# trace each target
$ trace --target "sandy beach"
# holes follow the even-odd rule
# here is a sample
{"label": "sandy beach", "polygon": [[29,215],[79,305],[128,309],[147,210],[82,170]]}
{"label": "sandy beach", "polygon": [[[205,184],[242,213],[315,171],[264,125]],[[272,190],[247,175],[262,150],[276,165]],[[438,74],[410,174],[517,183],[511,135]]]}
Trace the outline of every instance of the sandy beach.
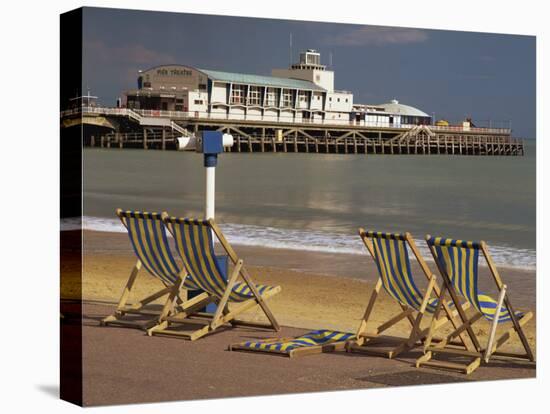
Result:
{"label": "sandy beach", "polygon": [[[377,275],[373,262],[367,255],[334,254],[241,246],[233,246],[243,259],[255,282],[282,286],[282,292],[271,299],[269,305],[281,325],[291,332],[302,332],[306,330],[323,328],[351,332],[355,332],[363,313]],[[93,332],[108,338],[108,333],[121,330],[125,332],[132,331],[124,328],[98,328],[98,320],[113,310],[135,260],[126,234],[84,231],[84,241],[82,292],[85,305],[84,313],[93,314]],[[513,302],[518,309],[535,309],[535,272],[516,269],[500,269],[504,280],[508,284]],[[486,379],[530,377],[535,375],[534,366],[525,370],[511,369],[492,370],[489,366],[481,369],[468,379]],[[70,268],[70,261],[65,261],[65,276],[62,282],[62,299],[69,300],[78,296],[79,283],[77,267]],[[384,322],[399,311],[398,305],[383,292],[373,312],[372,324]],[[142,296],[161,286],[159,282],[142,271],[139,276],[135,296]],[[535,331],[536,325],[534,320],[526,326],[526,333],[532,346],[536,348]],[[401,323],[390,330],[387,334],[401,336],[406,334],[407,324]],[[476,331],[483,339],[489,330],[488,321],[481,321],[476,326]],[[253,320],[263,320],[258,310],[246,314],[242,319]],[[399,362],[375,358],[384,366],[395,367]],[[519,342],[516,338],[507,345],[508,350],[517,349]],[[326,384],[315,390],[334,389],[337,384]],[[90,391],[97,396],[88,401],[93,404],[100,400],[98,392]],[[224,345],[220,344],[220,357],[229,343],[224,340]],[[85,361],[95,361],[95,356],[84,354]],[[157,398],[149,395],[144,401],[159,400],[167,397]],[[270,356],[253,360],[269,363]],[[186,394],[169,399],[190,398],[194,396]],[[482,269],[481,278],[487,280],[487,269]],[[228,393],[217,394],[213,393],[208,396],[239,395]],[[261,394],[252,387],[248,395]],[[423,278],[418,268],[414,268],[415,274]],[[94,382],[91,378],[87,383],[91,390]],[[92,346],[88,348],[93,355],[96,348]],[[357,383],[356,387],[366,387],[365,383]],[[420,286],[425,287],[423,280],[418,278]],[[83,335],[86,343],[87,331],[85,327]],[[391,381],[384,385],[400,385]],[[180,342],[169,338],[168,343]],[[274,335],[263,332],[263,337]],[[154,342],[160,339],[144,338]],[[285,388],[280,392],[291,392]],[[194,398],[202,398],[200,393]]]}
{"label": "sandy beach", "polygon": [[[233,246],[243,259],[255,282],[282,286],[282,292],[270,300],[273,311],[282,325],[310,329],[326,328],[354,332],[362,316],[374,283],[378,276],[374,263],[368,255],[336,254],[243,246]],[[125,284],[135,259],[126,235],[118,233],[84,231],[84,250],[82,292],[84,300],[106,303],[116,303]],[[511,298],[516,308],[535,310],[535,272],[509,268],[500,270],[502,277],[508,285]],[[383,322],[400,310],[398,306],[383,290],[373,315],[373,322]],[[135,292],[136,297],[141,297],[161,286],[160,282],[141,270]],[[481,286],[496,297],[487,268],[482,267],[480,276]],[[77,285],[69,284],[61,290],[63,298],[75,297]],[[526,326],[529,341],[535,346],[535,321]],[[489,324],[484,320],[478,323],[481,335],[488,331]],[[395,326],[397,335],[409,326],[405,323]],[[419,268],[413,264],[414,274],[424,278]],[[428,262],[435,274],[435,263]],[[417,279],[420,286],[426,286],[422,279]],[[250,314],[249,318],[253,319],[260,315]]]}

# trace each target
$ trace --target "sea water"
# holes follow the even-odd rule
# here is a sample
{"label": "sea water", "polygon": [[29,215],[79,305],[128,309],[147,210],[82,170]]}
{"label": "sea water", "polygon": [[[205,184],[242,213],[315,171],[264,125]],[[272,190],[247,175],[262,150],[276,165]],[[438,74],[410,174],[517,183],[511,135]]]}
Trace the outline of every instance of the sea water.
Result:
{"label": "sea water", "polygon": [[[232,244],[342,253],[365,253],[357,232],[358,226],[370,230],[394,232],[410,231],[426,254],[422,240],[426,234],[462,239],[487,241],[497,264],[534,270],[536,259],[536,174],[534,141],[526,141],[526,156],[520,157],[421,155],[364,155],[281,153],[227,153],[220,156],[216,175],[216,218]],[[202,155],[188,152],[118,149],[89,149],[84,150],[84,226],[88,229],[102,231],[124,231],[114,212],[116,208],[152,211],[168,211],[170,215],[201,217],[204,209],[205,175]]]}

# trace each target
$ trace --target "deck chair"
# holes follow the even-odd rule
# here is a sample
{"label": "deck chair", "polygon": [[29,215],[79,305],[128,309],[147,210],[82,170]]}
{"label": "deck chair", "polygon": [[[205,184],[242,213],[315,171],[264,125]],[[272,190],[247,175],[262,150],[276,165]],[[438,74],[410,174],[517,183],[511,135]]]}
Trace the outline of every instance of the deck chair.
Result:
{"label": "deck chair", "polygon": [[260,352],[290,357],[290,358],[329,352],[344,350],[347,342],[355,336],[350,333],[335,331],[324,329],[320,329],[297,337],[281,338],[270,338],[254,341],[247,341],[228,346],[230,351],[237,351]]}
{"label": "deck chair", "polygon": [[[149,335],[171,335],[193,340],[200,338],[226,324],[237,325],[242,325],[273,329],[279,331],[279,325],[264,300],[281,291],[280,286],[255,285],[243,264],[243,260],[239,258],[224,236],[219,228],[212,219],[204,220],[170,217],[163,212],[163,219],[168,229],[175,239],[177,249],[186,269],[191,272],[194,283],[208,295],[208,299],[217,305],[216,312],[209,314],[194,315],[188,312],[180,312],[174,316],[170,316],[170,310],[175,304],[171,299],[166,302],[164,310],[159,319],[158,324],[147,331]],[[213,242],[213,235],[217,238],[234,266],[233,270],[228,280],[225,279],[216,259]],[[269,324],[240,321],[235,318],[240,314],[258,305],[269,320]],[[204,325],[198,329],[186,330],[177,329],[186,325],[198,323]],[[236,305],[229,309],[229,303]],[[242,282],[237,281],[238,277],[242,277]]]}
{"label": "deck chair", "polygon": [[[431,294],[439,295],[440,290],[436,282],[436,277],[432,273],[421,255],[410,233],[399,234],[368,231],[360,228],[359,234],[376,265],[379,275],[378,281],[374,287],[362,320],[356,334],[356,339],[348,343],[347,347],[348,351],[357,351],[392,358],[414,347],[427,336],[429,329],[420,330],[421,322],[425,314],[431,314],[435,312],[438,299]],[[391,318],[374,329],[368,330],[367,326],[381,287],[398,303],[402,310],[399,314]],[[421,292],[417,286],[413,276],[408,251],[410,247],[428,282],[425,293]],[[411,328],[408,338],[382,337],[382,333],[404,319],[408,320]],[[444,303],[443,308],[446,314],[434,321],[436,329],[443,327],[447,322],[457,323],[454,319],[456,312],[448,303]],[[375,338],[385,339],[398,343],[394,347],[382,349],[371,344]]]}
{"label": "deck chair", "polygon": [[[182,272],[171,252],[167,237],[166,228],[160,214],[135,211],[124,211],[117,208],[116,213],[127,230],[130,241],[137,259],[117,305],[115,312],[102,320],[102,325],[116,325],[146,329],[156,324],[160,311],[145,309],[147,305],[163,297],[173,293],[179,306],[185,308],[187,290],[199,290],[191,277],[187,277],[183,285],[180,280]],[[132,304],[127,303],[130,295],[136,283],[137,276],[143,266],[149,275],[159,280],[165,287]],[[145,322],[131,320],[123,317],[127,315],[139,315],[149,317]],[[198,294],[198,299],[205,299],[207,294]],[[179,286],[174,293],[174,286]]]}
{"label": "deck chair", "polygon": [[[533,316],[532,311],[524,312],[514,310],[507,292],[507,287],[502,281],[485,242],[464,241],[438,237],[429,236],[425,238],[444,281],[444,287],[441,291],[439,296],[441,304],[448,292],[453,303],[457,303],[459,295],[467,300],[475,311],[473,315],[469,317],[459,308],[459,314],[461,322],[457,329],[448,335],[446,339],[435,345],[431,345],[431,329],[424,346],[424,355],[417,359],[416,367],[424,365],[458,370],[468,374],[472,372],[483,362],[488,363],[492,355],[497,356],[525,359],[534,362],[535,358],[522,328]],[[484,257],[499,293],[497,301],[481,292],[478,287],[478,266],[480,252]],[[483,317],[492,323],[486,347],[481,346],[480,341],[471,325]],[[514,331],[518,334],[526,354],[499,352],[498,349],[509,340]],[[470,359],[466,364],[431,359],[438,353],[466,357]],[[465,333],[470,340],[465,342],[463,347],[451,346],[448,342],[461,333]],[[507,322],[512,322],[512,327],[507,330],[495,341],[495,337],[498,325]],[[435,315],[441,310],[437,307]]]}

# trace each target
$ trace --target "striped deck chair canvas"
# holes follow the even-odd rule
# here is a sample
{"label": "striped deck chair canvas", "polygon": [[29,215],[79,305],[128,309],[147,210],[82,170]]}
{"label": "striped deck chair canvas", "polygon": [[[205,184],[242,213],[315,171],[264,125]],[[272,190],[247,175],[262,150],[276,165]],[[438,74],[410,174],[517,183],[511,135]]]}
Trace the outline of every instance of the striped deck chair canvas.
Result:
{"label": "striped deck chair canvas", "polygon": [[[173,335],[195,340],[215,330],[220,326],[227,324],[236,325],[240,324],[279,330],[279,325],[264,300],[279,292],[281,288],[277,286],[257,285],[253,283],[241,259],[237,255],[213,220],[200,220],[171,217],[163,212],[163,219],[168,229],[174,237],[177,250],[186,268],[193,276],[193,280],[199,288],[207,293],[212,301],[218,305],[215,313],[199,315],[203,318],[204,327],[194,330],[184,330],[178,329],[178,325],[184,325],[190,322],[186,315],[181,313],[173,317],[166,316],[159,319],[159,324],[148,330],[149,335]],[[217,238],[234,266],[230,276],[226,281],[215,257],[213,235]],[[258,305],[269,321],[268,325],[264,324],[239,321],[235,319],[237,315]]]}
{"label": "striped deck chair canvas", "polygon": [[[417,360],[417,366],[426,365],[443,368],[457,369],[468,374],[472,372],[483,362],[488,363],[491,356],[513,357],[535,361],[533,353],[522,328],[532,317],[533,312],[514,311],[506,288],[491,257],[485,242],[477,242],[457,240],[446,238],[426,236],[427,243],[445,283],[440,295],[442,301],[448,292],[453,302],[457,303],[459,297],[465,298],[474,310],[473,316],[469,317],[463,312],[459,312],[461,324],[456,330],[449,334],[445,340],[435,345],[431,345],[431,335],[429,334],[424,348],[425,354]],[[480,255],[484,256],[493,280],[499,293],[496,300],[480,291],[478,283],[479,279],[479,259]],[[517,332],[526,354],[506,353],[497,351],[503,344],[509,340],[513,332]],[[472,326],[475,322],[483,318],[490,322],[491,326],[486,347],[482,346]],[[431,359],[437,353],[456,355],[472,358],[470,362],[463,364]],[[461,332],[465,332],[470,340],[461,348],[449,345],[449,341]],[[511,322],[513,326],[495,340],[498,325],[507,322]]]}
{"label": "striped deck chair canvas", "polygon": [[[428,329],[420,330],[421,322],[424,314],[434,314],[438,301],[437,296],[440,291],[435,278],[417,248],[412,237],[409,233],[400,234],[366,231],[359,228],[359,234],[376,265],[379,277],[370,297],[366,310],[357,332],[355,340],[348,343],[348,351],[358,351],[392,358],[403,352],[412,348],[427,335]],[[399,314],[386,321],[374,329],[366,329],[368,323],[381,288],[398,303],[402,310]],[[380,334],[404,319],[410,323],[410,333],[407,338],[385,337],[393,342],[397,341],[397,345],[389,348],[372,347],[372,339],[381,338]],[[409,248],[413,253],[427,281],[427,287],[424,293],[418,288],[412,272],[409,256]],[[448,322],[456,323],[453,318],[456,314],[456,310],[451,309],[447,303],[444,307],[446,314],[435,321],[436,328],[440,328]]]}
{"label": "striped deck chair canvas", "polygon": [[[116,213],[127,230],[132,247],[137,259],[122,293],[115,312],[102,320],[104,326],[109,324],[143,328],[148,328],[157,323],[157,319],[161,312],[145,309],[146,305],[172,293],[179,305],[185,308],[186,290],[199,290],[199,288],[190,277],[185,278],[185,282],[181,284],[181,278],[186,272],[179,267],[171,252],[164,223],[160,214],[135,211],[124,211],[117,208]],[[165,287],[146,297],[131,304],[126,303],[135,286],[138,273],[143,268],[151,276],[159,280]],[[126,314],[154,316],[144,323],[121,318]],[[206,299],[206,295],[197,295],[201,298],[193,300]]]}
{"label": "striped deck chair canvas", "polygon": [[247,341],[228,346],[230,351],[239,351],[262,352],[291,357],[295,357],[344,350],[347,342],[354,338],[354,334],[324,329],[320,329],[297,337],[283,338],[271,338],[254,341]]}

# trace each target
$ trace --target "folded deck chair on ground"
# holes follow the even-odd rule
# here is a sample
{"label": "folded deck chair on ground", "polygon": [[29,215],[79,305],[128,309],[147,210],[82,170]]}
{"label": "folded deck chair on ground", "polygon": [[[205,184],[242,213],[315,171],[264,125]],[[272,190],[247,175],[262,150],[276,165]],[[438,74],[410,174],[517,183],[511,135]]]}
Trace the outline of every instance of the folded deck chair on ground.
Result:
{"label": "folded deck chair on ground", "polygon": [[[280,330],[279,326],[265,300],[281,291],[280,286],[257,285],[253,283],[249,274],[244,265],[213,220],[201,220],[171,217],[163,212],[163,219],[168,229],[175,238],[177,250],[184,264],[184,268],[192,274],[193,282],[207,294],[209,300],[217,305],[216,313],[210,314],[202,313],[196,316],[189,312],[178,312],[175,316],[170,315],[171,309],[175,306],[174,295],[168,299],[156,326],[148,329],[148,335],[172,335],[194,340],[214,331],[222,325],[243,325]],[[227,254],[234,267],[227,280],[223,277],[223,273],[216,259],[213,241],[213,236],[215,236]],[[258,305],[269,321],[270,324],[239,321],[235,318],[245,311]],[[200,324],[201,328],[188,330],[185,326]],[[183,276],[182,283],[187,279]]]}
{"label": "folded deck chair on ground", "polygon": [[[124,211],[117,208],[116,213],[127,230],[131,244],[137,259],[119,301],[115,312],[102,320],[102,325],[117,325],[141,328],[148,328],[157,323],[160,312],[144,308],[149,304],[171,293],[175,284],[177,284],[180,277],[181,271],[172,254],[168,242],[165,224],[162,220],[161,214],[135,211]],[[132,304],[127,303],[130,295],[135,286],[138,273],[143,267],[149,275],[159,280],[165,287]],[[175,294],[176,300],[180,306],[184,306],[187,290],[198,290],[191,277],[187,277],[184,284]],[[123,317],[127,314],[151,317],[144,321],[134,321]],[[198,295],[199,299],[203,298],[207,295]]]}
{"label": "folded deck chair on ground", "polygon": [[[474,371],[482,361],[487,363],[492,356],[513,357],[534,362],[535,358],[522,328],[533,316],[532,312],[515,311],[509,298],[506,285],[502,281],[485,242],[475,242],[428,236],[425,238],[444,281],[444,286],[441,290],[439,297],[442,303],[447,293],[454,303],[458,303],[459,295],[468,301],[475,312],[469,317],[459,309],[460,325],[442,341],[435,345],[431,344],[432,328],[424,345],[424,355],[417,359],[417,366],[427,365],[441,368],[456,369],[468,374]],[[478,271],[480,251],[484,257],[491,275],[499,292],[497,301],[479,290],[478,283],[479,276]],[[472,326],[477,321],[483,317],[492,323],[486,347],[482,346]],[[509,339],[515,330],[526,353],[522,354],[497,351]],[[452,356],[465,357],[470,361],[466,364],[432,359],[437,354],[447,354]],[[459,334],[465,334],[470,339],[461,347],[452,346],[448,343]],[[512,327],[506,330],[499,338],[495,340],[497,325],[511,321]],[[441,312],[438,305],[435,314]]]}
{"label": "folded deck chair on ground", "polygon": [[323,329],[314,331],[308,333],[297,337],[279,338],[270,338],[254,341],[247,341],[235,344],[229,346],[229,350],[236,351],[264,352],[291,357],[295,357],[337,351],[344,350],[347,342],[354,338],[354,334]]}
{"label": "folded deck chair on ground", "polygon": [[[414,347],[428,335],[428,329],[420,329],[422,318],[427,313],[432,314],[436,311],[437,297],[440,291],[435,277],[422,257],[413,239],[409,233],[400,234],[366,231],[361,228],[359,234],[376,265],[379,275],[354,340],[349,342],[347,347],[349,351],[356,351],[393,358],[401,353]],[[366,328],[370,318],[381,287],[398,303],[403,311],[381,324],[376,329]],[[417,286],[411,270],[408,248],[412,250],[428,283],[425,293],[421,292]],[[410,324],[410,335],[406,338],[381,336],[382,333],[404,319]],[[442,309],[447,313],[435,321],[435,329],[440,328],[450,321],[455,324],[454,318],[456,311],[445,302]],[[389,348],[381,348],[372,344],[376,338],[398,343],[394,346]]]}

